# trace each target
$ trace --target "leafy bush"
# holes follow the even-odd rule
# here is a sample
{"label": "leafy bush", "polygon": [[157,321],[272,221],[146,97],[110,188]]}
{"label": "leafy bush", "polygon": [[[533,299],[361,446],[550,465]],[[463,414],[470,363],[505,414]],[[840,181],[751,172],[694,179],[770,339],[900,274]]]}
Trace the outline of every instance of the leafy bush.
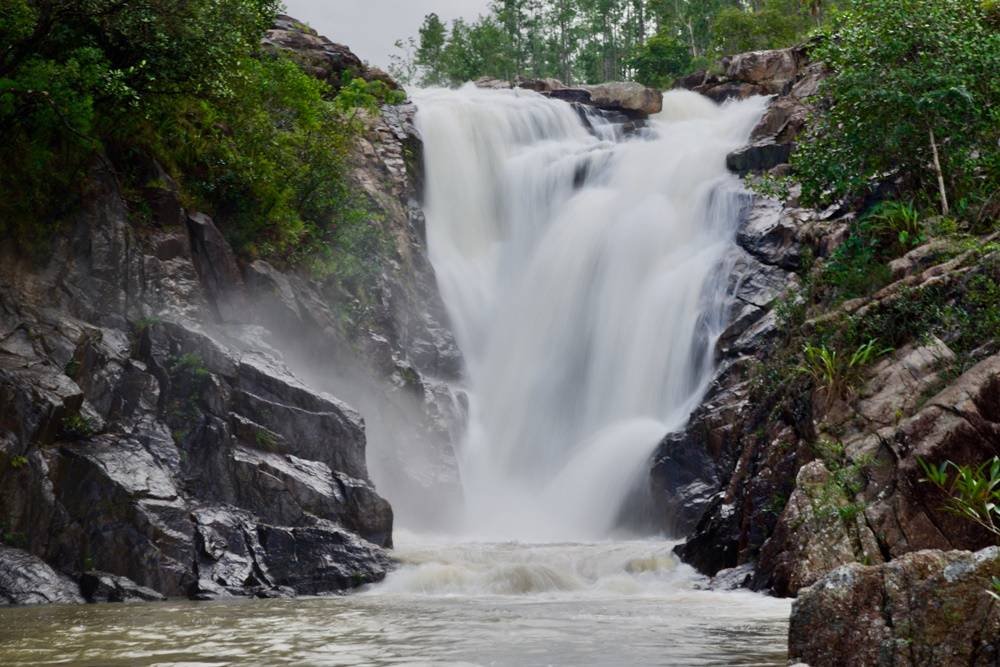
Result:
{"label": "leafy bush", "polygon": [[889,283],[891,274],[886,264],[881,257],[880,242],[877,236],[873,235],[865,223],[856,224],[852,232],[823,265],[815,282],[818,293],[833,302],[865,296]]}
{"label": "leafy bush", "polygon": [[923,243],[926,239],[920,224],[920,214],[911,202],[887,201],[879,204],[868,214],[868,218],[873,224],[873,228],[886,244],[897,254],[901,254]]}
{"label": "leafy bush", "polygon": [[877,339],[871,339],[860,346],[848,355],[841,354],[837,349],[821,345],[817,346],[807,343],[802,350],[803,363],[798,369],[809,376],[817,387],[821,388],[826,395],[828,404],[847,396],[855,389],[860,381],[863,369],[891,350],[879,347]]}
{"label": "leafy bush", "polygon": [[958,465],[950,461],[935,465],[918,458],[918,462],[926,477],[921,480],[930,483],[947,495],[944,509],[978,525],[995,536],[1000,544],[1000,457],[995,456],[978,466],[968,466]]}
{"label": "leafy bush", "polygon": [[672,85],[674,79],[687,73],[692,65],[692,58],[689,48],[674,36],[665,31],[661,31],[639,48],[632,60],[632,65],[635,70],[635,80],[645,85],[661,89],[665,89]]}
{"label": "leafy bush", "polygon": [[64,418],[61,425],[61,437],[69,441],[83,440],[87,439],[95,435],[96,431],[94,424],[86,417],[78,413],[74,413]]}
{"label": "leafy bush", "polygon": [[[988,74],[1000,70],[1000,34],[989,25],[981,0],[854,0],[835,18],[826,38],[812,54],[829,65],[834,73],[821,84],[822,104],[791,159],[806,204],[817,204],[864,193],[872,182],[893,175],[902,177],[911,189],[930,201],[947,196],[954,200],[987,196],[1000,184],[1000,77]],[[939,193],[939,173],[945,190]],[[941,172],[932,166],[937,159]]]}
{"label": "leafy bush", "polygon": [[[0,235],[38,254],[58,231],[55,227],[85,194],[95,165],[118,179],[126,193],[144,188],[131,166],[156,158],[179,183],[185,206],[210,213],[234,247],[245,255],[313,267],[321,274],[356,275],[371,246],[379,246],[380,228],[367,212],[367,199],[351,187],[347,162],[364,114],[377,112],[379,104],[401,102],[402,93],[379,81],[352,80],[337,91],[302,71],[290,58],[261,52],[258,42],[280,5],[276,0],[191,0],[183,3],[107,0],[9,0],[0,16],[0,42],[11,45],[0,52],[0,159],[11,168],[0,170]],[[132,202],[137,219],[144,202]]]}
{"label": "leafy bush", "polygon": [[921,223],[919,212],[911,202],[887,201],[876,205],[859,221],[854,224],[848,237],[834,252],[823,268],[817,281],[817,286],[826,290],[825,296],[832,302],[865,296],[888,284],[891,277],[887,262],[924,243],[926,239]]}
{"label": "leafy bush", "polygon": [[162,3],[155,0],[124,2],[117,0],[6,0],[0,18],[0,108],[0,159],[8,167],[0,172],[0,233],[16,236],[24,245],[35,246],[52,234],[51,223],[73,206],[84,185],[84,175],[100,158],[102,145],[111,138],[131,135],[138,123],[174,109],[177,97],[231,97],[238,78],[233,76],[252,51],[277,10],[277,0],[199,0],[181,3]]}

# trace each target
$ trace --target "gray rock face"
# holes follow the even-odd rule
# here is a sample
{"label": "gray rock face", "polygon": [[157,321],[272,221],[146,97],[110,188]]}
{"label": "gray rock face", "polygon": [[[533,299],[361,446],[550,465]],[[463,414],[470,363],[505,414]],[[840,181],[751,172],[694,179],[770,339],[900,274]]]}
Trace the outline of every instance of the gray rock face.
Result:
{"label": "gray rock face", "polygon": [[193,262],[212,307],[220,322],[239,322],[246,320],[247,300],[244,291],[242,275],[232,250],[210,218],[204,214],[194,213],[186,216]]}
{"label": "gray rock face", "polygon": [[852,664],[880,666],[955,665],[985,667],[1000,662],[1000,605],[986,592],[992,588],[991,578],[1000,576],[1000,548],[994,547],[974,553],[959,551],[920,551],[883,565],[867,567],[856,563],[834,570],[802,592],[793,607],[789,639],[789,652],[792,658],[816,667],[827,667]]}
{"label": "gray rock face", "polygon": [[[344,345],[342,331],[322,325],[335,317],[330,298],[302,278],[285,274],[261,263],[247,271],[248,280],[213,221],[195,213],[173,216],[165,205],[162,225],[149,235],[136,235],[114,183],[96,176],[93,196],[68,224],[71,234],[57,243],[48,267],[29,266],[3,248],[0,263],[0,519],[7,539],[25,548],[0,554],[0,596],[12,603],[154,599],[160,596],[267,595],[332,592],[383,578],[390,564],[382,548],[391,546],[393,511],[369,481],[364,423],[357,411],[299,378],[275,346],[269,318],[250,296],[259,291],[286,320],[296,313],[311,325],[317,352]],[[232,574],[239,559],[248,560],[239,577]],[[205,521],[206,511],[224,518]]]}
{"label": "gray rock face", "polygon": [[85,602],[75,582],[58,573],[40,559],[24,551],[0,545],[0,604],[13,605],[45,604],[50,603],[80,603]]}
{"label": "gray rock face", "polygon": [[[214,220],[182,209],[171,181],[148,193],[157,224],[148,234],[136,234],[115,182],[97,173],[85,207],[65,224],[73,232],[56,244],[50,264],[40,269],[0,248],[0,521],[9,537],[56,571],[83,578],[88,599],[105,600],[164,596],[275,595],[331,592],[381,579],[390,565],[383,549],[392,543],[393,511],[369,481],[368,458],[394,473],[382,473],[394,490],[436,488],[445,507],[458,504],[457,467],[451,447],[466,409],[446,385],[463,367],[427,257],[419,203],[421,143],[413,124],[413,105],[400,105],[371,118],[351,165],[356,186],[369,196],[393,248],[371,259],[382,268],[374,282],[348,293],[342,285],[282,271],[261,260],[242,267]],[[343,76],[381,77],[372,67],[358,72],[354,55],[282,16],[264,47],[289,51],[308,70],[336,87]],[[378,416],[368,434],[359,414],[329,391]],[[386,446],[369,454],[368,435]]]}
{"label": "gray rock face", "polygon": [[772,138],[766,138],[731,153],[726,157],[727,169],[741,176],[753,172],[763,172],[789,161],[792,151],[792,145],[788,143],[779,143]]}

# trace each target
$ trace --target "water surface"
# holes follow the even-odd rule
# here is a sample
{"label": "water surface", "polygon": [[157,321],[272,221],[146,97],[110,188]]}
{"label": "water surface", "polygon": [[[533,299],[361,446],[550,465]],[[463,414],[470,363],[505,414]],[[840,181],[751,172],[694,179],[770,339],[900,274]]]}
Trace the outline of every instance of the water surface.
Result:
{"label": "water surface", "polygon": [[789,603],[749,593],[700,590],[705,581],[672,559],[669,543],[651,541],[553,545],[417,543],[398,550],[404,564],[383,584],[351,596],[286,600],[238,600],[207,603],[181,602],[0,609],[0,665],[172,666],[245,665],[480,665],[525,666],[566,665],[784,665]]}

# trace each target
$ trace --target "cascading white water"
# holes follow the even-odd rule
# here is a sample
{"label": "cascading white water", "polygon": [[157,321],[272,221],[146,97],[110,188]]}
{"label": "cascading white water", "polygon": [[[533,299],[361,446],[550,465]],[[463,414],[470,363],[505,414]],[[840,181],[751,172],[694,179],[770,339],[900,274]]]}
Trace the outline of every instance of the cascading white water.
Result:
{"label": "cascading white water", "polygon": [[739,183],[725,168],[725,154],[745,143],[765,104],[764,97],[721,106],[691,92],[667,92],[663,110],[638,137],[618,142],[606,126],[591,132],[571,106],[528,91],[487,91],[468,86],[458,91],[434,90],[418,93],[418,124],[424,140],[427,172],[426,209],[429,251],[467,366],[471,424],[460,455],[470,528],[489,535],[527,539],[590,539],[608,534],[627,494],[642,476],[655,445],[669,431],[681,427],[700,398],[711,369],[712,347],[725,322],[727,277],[723,261],[733,241],[739,203]]}

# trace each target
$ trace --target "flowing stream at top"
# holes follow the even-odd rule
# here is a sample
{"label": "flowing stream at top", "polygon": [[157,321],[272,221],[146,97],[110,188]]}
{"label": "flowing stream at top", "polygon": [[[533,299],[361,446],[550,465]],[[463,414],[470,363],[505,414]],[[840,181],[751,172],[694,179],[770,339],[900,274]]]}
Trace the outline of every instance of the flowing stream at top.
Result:
{"label": "flowing stream at top", "polygon": [[467,532],[492,538],[536,540],[586,540],[606,537],[615,525],[627,494],[645,479],[650,455],[663,435],[682,426],[697,403],[711,374],[713,345],[725,324],[728,281],[725,259],[733,243],[740,202],[739,182],[725,170],[725,154],[744,144],[764,109],[764,97],[721,106],[691,92],[667,92],[663,109],[638,136],[626,139],[594,112],[582,117],[570,105],[527,91],[486,91],[468,86],[460,90],[430,90],[418,94],[418,124],[424,140],[427,175],[426,205],[428,244],[442,294],[466,360],[471,422],[459,457],[467,507]]}

